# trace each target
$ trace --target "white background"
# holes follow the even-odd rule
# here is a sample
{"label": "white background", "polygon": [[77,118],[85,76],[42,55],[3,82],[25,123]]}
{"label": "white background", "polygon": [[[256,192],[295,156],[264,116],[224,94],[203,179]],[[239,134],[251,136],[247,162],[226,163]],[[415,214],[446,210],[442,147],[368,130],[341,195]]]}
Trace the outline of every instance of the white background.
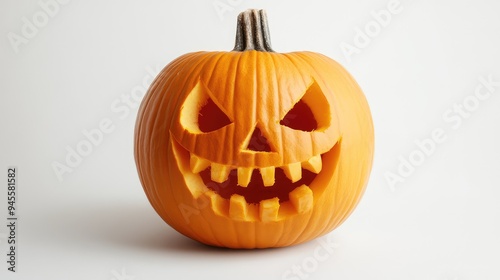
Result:
{"label": "white background", "polygon": [[[0,225],[0,279],[100,279],[104,280],[195,279],[362,279],[434,280],[499,279],[500,247],[500,86],[495,86],[490,96],[473,104],[474,92],[482,76],[500,82],[500,1],[471,1],[400,1],[400,13],[392,14],[390,22],[377,30],[372,13],[388,8],[389,0],[364,1],[245,1],[241,0],[137,1],[69,1],[43,23],[43,10],[38,1],[0,0],[0,183],[1,225],[6,224],[6,166],[18,166],[18,273],[7,272],[7,227]],[[280,52],[308,50],[322,53],[339,61],[352,73],[363,89],[371,106],[376,132],[376,152],[373,170],[365,196],[352,216],[328,236],[336,245],[326,260],[315,260],[314,251],[323,250],[317,240],[289,248],[247,251],[216,249],[201,245],[178,234],[159,218],[147,201],[137,176],[133,156],[133,130],[138,103],[128,104],[129,114],[114,109],[125,106],[123,100],[169,62],[183,53],[201,50],[230,50],[233,46],[237,13],[248,8],[263,8],[267,10],[274,49]],[[110,119],[114,128],[81,162],[59,180],[52,166],[55,161],[66,165],[67,146],[74,150],[85,138],[81,131],[96,129],[104,119]],[[442,130],[446,139],[421,160],[410,175],[397,172],[402,159],[421,153],[415,142],[428,138],[435,129]],[[349,44],[356,48],[357,28],[362,29],[373,28],[372,37],[352,55],[346,55],[340,46]],[[460,123],[442,118],[448,111],[466,99],[472,109]],[[392,187],[385,177],[388,172],[404,177]],[[23,35],[24,18],[40,26]],[[25,40],[16,47],[9,39],[13,32]],[[292,274],[294,265],[305,274]]]}

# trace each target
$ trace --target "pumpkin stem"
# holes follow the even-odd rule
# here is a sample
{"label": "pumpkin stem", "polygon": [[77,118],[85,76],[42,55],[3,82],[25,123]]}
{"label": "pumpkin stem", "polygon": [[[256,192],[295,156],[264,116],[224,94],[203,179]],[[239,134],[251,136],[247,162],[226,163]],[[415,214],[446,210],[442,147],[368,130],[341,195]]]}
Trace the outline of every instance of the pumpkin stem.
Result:
{"label": "pumpkin stem", "polygon": [[274,52],[271,47],[270,36],[266,12],[264,10],[250,9],[239,14],[237,21],[237,28],[235,46],[233,51],[243,51],[254,50],[266,52]]}

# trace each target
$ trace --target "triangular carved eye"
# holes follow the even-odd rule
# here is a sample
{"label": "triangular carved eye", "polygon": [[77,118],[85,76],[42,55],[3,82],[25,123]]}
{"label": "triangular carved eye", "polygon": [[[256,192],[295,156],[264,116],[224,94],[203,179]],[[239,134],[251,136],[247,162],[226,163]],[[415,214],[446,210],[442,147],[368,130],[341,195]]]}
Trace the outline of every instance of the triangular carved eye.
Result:
{"label": "triangular carved eye", "polygon": [[321,131],[326,129],[330,124],[331,117],[329,104],[318,84],[313,80],[302,97],[286,114],[281,120],[280,124],[296,130],[309,131]]}
{"label": "triangular carved eye", "polygon": [[217,106],[213,100],[209,98],[206,102],[201,108],[198,114],[198,123],[199,129],[203,132],[209,132],[214,131],[223,127],[231,123],[229,117]]}
{"label": "triangular carved eye", "polygon": [[214,100],[211,96],[212,95],[209,89],[200,81],[193,88],[184,102],[180,114],[180,122],[185,129],[192,133],[205,133],[217,130],[233,122],[231,120],[228,116]]}
{"label": "triangular carved eye", "polygon": [[312,131],[317,129],[318,125],[313,113],[309,107],[304,101],[300,100],[285,116],[280,122],[280,124],[291,128],[297,130],[308,131]]}

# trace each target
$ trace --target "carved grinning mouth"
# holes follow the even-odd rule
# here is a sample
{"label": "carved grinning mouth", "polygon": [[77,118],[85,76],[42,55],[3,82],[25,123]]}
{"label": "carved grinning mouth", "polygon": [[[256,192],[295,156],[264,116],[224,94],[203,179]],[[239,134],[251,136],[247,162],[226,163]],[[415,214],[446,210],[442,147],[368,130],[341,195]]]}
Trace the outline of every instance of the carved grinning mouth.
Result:
{"label": "carved grinning mouth", "polygon": [[175,140],[171,138],[177,164],[183,175],[187,186],[195,198],[205,195],[210,201],[210,205],[215,213],[235,220],[254,221],[273,221],[280,220],[291,215],[306,213],[312,210],[314,203],[314,196],[318,195],[328,179],[335,168],[334,166],[322,166],[325,158],[330,159],[338,157],[338,143],[329,151],[321,155],[315,156],[306,161],[294,163],[279,167],[249,168],[214,163],[195,155],[184,148]]}
{"label": "carved grinning mouth", "polygon": [[275,183],[271,186],[265,186],[262,176],[264,173],[257,169],[254,169],[251,175],[249,184],[245,187],[238,185],[238,173],[237,169],[233,169],[230,173],[227,180],[222,183],[215,182],[211,178],[211,169],[210,167],[199,173],[208,188],[214,190],[221,196],[226,199],[230,199],[231,196],[235,194],[243,196],[247,203],[259,203],[264,200],[271,199],[275,197],[279,199],[280,203],[285,202],[290,200],[289,194],[295,189],[303,185],[309,186],[316,176],[316,174],[303,168],[302,171],[302,175],[299,181],[293,181],[287,177],[283,169],[279,168],[275,168]]}

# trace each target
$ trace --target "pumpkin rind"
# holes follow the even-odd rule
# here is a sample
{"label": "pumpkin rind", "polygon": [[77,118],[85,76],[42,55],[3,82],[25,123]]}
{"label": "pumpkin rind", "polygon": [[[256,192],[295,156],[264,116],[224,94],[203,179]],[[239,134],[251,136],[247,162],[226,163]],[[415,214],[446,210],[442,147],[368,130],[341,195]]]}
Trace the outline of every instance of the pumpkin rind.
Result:
{"label": "pumpkin rind", "polygon": [[[135,134],[135,155],[138,172],[147,197],[159,215],[170,225],[182,234],[206,244],[234,248],[259,248],[287,246],[304,242],[329,232],[341,224],[353,210],[363,194],[371,169],[374,145],[372,119],[366,99],[358,85],[342,66],[325,56],[311,52],[280,53],[248,50],[227,52],[199,52],[183,55],[166,66],[152,84],[139,109]],[[304,199],[304,211],[297,211],[294,200],[278,205],[272,199],[259,203],[245,203],[245,197],[233,195],[230,199],[224,199],[213,190],[206,187],[198,174],[192,172],[193,164],[201,169],[209,164],[219,164],[237,169],[238,175],[246,169],[285,168],[302,163],[303,168],[309,160],[320,156],[321,170],[311,185],[311,203]],[[319,129],[314,131],[295,130],[280,123],[290,109],[305,96],[309,89],[325,100],[317,102],[318,97],[305,100],[317,116]],[[209,133],[201,133],[192,127],[197,122],[192,119],[200,105],[192,105],[197,100],[208,96],[227,116],[231,123]],[[257,127],[262,133],[271,147],[272,152],[259,152],[245,149],[249,138]],[[326,117],[320,115],[324,110],[325,103],[331,112]],[[218,173],[223,181],[227,174]],[[297,192],[309,192],[305,189]]]}

